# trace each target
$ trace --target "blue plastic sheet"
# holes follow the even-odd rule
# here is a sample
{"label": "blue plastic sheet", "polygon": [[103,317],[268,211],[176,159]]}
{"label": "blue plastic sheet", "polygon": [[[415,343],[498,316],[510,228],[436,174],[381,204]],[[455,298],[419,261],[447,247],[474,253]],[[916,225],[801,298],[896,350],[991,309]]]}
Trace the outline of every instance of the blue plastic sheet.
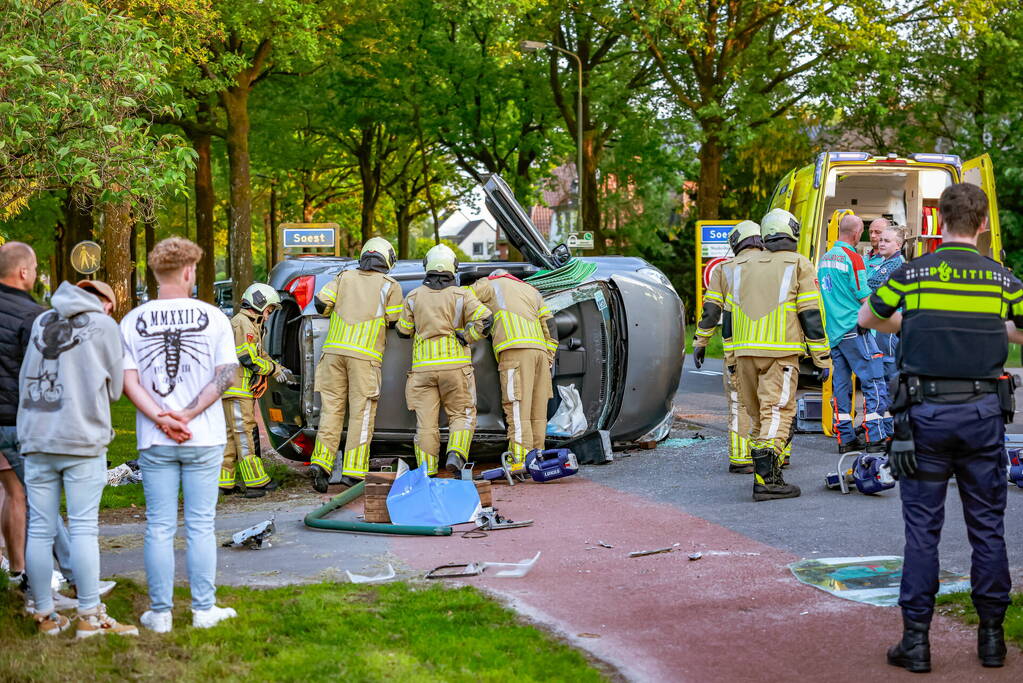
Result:
{"label": "blue plastic sheet", "polygon": [[452,479],[438,479],[427,477],[425,465],[399,475],[394,481],[387,498],[387,508],[392,523],[400,525],[445,526],[474,521],[481,508],[480,499],[474,482]]}

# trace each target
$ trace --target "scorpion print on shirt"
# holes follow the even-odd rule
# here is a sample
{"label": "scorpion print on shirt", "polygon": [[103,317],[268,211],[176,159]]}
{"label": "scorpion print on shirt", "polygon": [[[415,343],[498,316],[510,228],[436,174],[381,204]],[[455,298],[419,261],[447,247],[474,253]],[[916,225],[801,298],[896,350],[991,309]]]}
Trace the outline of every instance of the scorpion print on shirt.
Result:
{"label": "scorpion print on shirt", "polygon": [[[120,324],[125,350],[125,370],[136,370],[142,388],[164,409],[173,411],[185,409],[214,378],[216,366],[238,364],[230,321],[218,308],[196,299],[177,298],[151,300],[128,313]],[[218,401],[188,424],[194,436],[184,446],[209,446],[224,444],[226,439],[223,411]],[[142,413],[138,411],[136,425],[139,448],[144,449],[154,445],[176,445]]]}
{"label": "scorpion print on shirt", "polygon": [[137,360],[141,370],[152,370],[151,389],[160,396],[165,397],[175,390],[180,377],[194,371],[193,363],[197,363],[202,369],[207,369],[210,359],[208,343],[202,333],[209,325],[208,313],[193,307],[179,309],[153,310],[138,316],[134,327],[141,340],[139,346],[140,355]]}
{"label": "scorpion print on shirt", "polygon": [[29,368],[25,380],[25,388],[22,399],[22,408],[44,412],[55,412],[61,409],[64,389],[59,376],[60,365],[59,360],[61,355],[87,340],[99,330],[92,320],[89,313],[80,313],[69,318],[62,317],[55,311],[51,310],[43,314],[40,320],[40,324],[30,342],[41,354],[35,368]]}

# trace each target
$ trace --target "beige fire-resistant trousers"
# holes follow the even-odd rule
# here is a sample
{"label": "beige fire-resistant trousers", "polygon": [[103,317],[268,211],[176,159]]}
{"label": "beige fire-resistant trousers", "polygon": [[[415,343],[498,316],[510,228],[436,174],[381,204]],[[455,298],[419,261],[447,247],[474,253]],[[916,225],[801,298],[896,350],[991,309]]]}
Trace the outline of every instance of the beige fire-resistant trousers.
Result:
{"label": "beige fire-resistant trousers", "polygon": [[737,358],[736,370],[740,402],[747,410],[750,420],[749,436],[751,449],[773,448],[777,454],[782,454],[790,438],[792,424],[796,410],[796,394],[799,371],[798,355],[780,358],[744,356]]}
{"label": "beige fire-resistant trousers", "polygon": [[502,404],[506,421],[509,446],[514,461],[518,463],[524,462],[525,456],[531,450],[544,448],[546,434],[548,401],[553,394],[549,357],[546,351],[537,349],[512,349],[501,351],[498,365],[502,394]]}
{"label": "beige fire-resistant trousers", "polygon": [[343,458],[343,475],[363,479],[368,472],[370,450],[381,383],[381,365],[378,361],[351,357],[333,353],[323,354],[316,370],[314,389],[321,395],[320,421],[311,462],[329,474],[333,468],[347,409],[348,419],[346,442]]}
{"label": "beige fire-resistant trousers", "polygon": [[450,369],[428,369],[409,372],[406,387],[406,400],[408,409],[416,412],[417,426],[414,447],[417,462],[421,467],[425,462],[429,475],[437,473],[440,451],[439,410],[443,406],[448,418],[449,436],[446,452],[454,451],[467,459],[476,423],[476,389],[473,369],[471,365]]}

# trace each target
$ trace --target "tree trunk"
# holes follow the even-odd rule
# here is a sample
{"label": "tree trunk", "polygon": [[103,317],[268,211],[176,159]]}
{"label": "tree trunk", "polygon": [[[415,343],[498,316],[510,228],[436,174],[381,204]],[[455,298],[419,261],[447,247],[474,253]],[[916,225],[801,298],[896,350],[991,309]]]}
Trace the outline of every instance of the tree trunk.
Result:
{"label": "tree trunk", "polygon": [[78,276],[71,263],[70,257],[73,247],[81,241],[94,239],[94,222],[92,212],[92,206],[87,199],[83,199],[84,204],[78,204],[71,198],[70,192],[63,205],[63,227],[61,243],[57,245],[60,263],[60,280],[56,280],[54,284],[54,290],[61,280],[75,280]]}
{"label": "tree trunk", "polygon": [[264,254],[264,266],[268,277],[272,268],[273,258],[271,248],[271,217],[268,211],[263,217]]}
{"label": "tree trunk", "polygon": [[[211,163],[211,134],[198,134],[191,140],[197,155],[194,183],[195,199],[196,242],[203,250],[204,256],[198,265],[197,279],[198,291],[198,298],[209,303],[214,303],[214,289],[213,284],[216,277],[215,233],[213,213],[215,202]],[[199,113],[200,122],[208,118],[209,108],[207,104],[204,117],[202,106]]]}
{"label": "tree trunk", "polygon": [[599,191],[597,173],[602,149],[596,147],[593,140],[593,132],[588,135],[584,134],[582,179],[583,185],[583,191],[580,200],[583,211],[583,219],[581,225],[583,231],[592,233],[594,238],[594,250],[597,255],[607,254],[606,236],[602,227],[599,200]]}
{"label": "tree trunk", "polygon": [[409,228],[411,221],[408,204],[401,203],[396,205],[395,212],[395,219],[397,227],[398,259],[407,259],[409,250]]}
{"label": "tree trunk", "polygon": [[226,138],[229,166],[230,208],[230,249],[228,257],[230,261],[235,307],[240,308],[240,296],[252,281],[252,202],[251,197],[249,139],[250,122],[248,109],[249,85],[234,85],[220,94],[227,121],[227,134]]}
{"label": "tree trunk", "polygon": [[363,130],[362,141],[357,154],[361,185],[360,240],[363,243],[370,238],[372,234],[379,189],[379,179],[373,161],[373,141],[374,131],[371,127]]}
{"label": "tree trunk", "polygon": [[132,232],[129,245],[130,249],[131,273],[130,289],[131,301],[131,308],[138,306],[138,239],[139,235],[138,226],[138,221],[133,220],[131,224]]}
{"label": "tree trunk", "polygon": [[277,263],[280,257],[278,229],[278,222],[277,191],[276,180],[271,183],[270,200],[270,239],[267,247],[270,255],[269,259],[268,274],[270,269]]}
{"label": "tree trunk", "polygon": [[144,223],[144,247],[147,258],[147,267],[145,271],[145,279],[147,296],[149,300],[155,300],[158,296],[158,284],[154,273],[148,266],[148,255],[154,249],[156,241],[155,236],[156,221],[147,219]]}
{"label": "tree trunk", "polygon": [[122,202],[103,205],[103,263],[107,282],[111,287],[118,303],[113,315],[119,321],[131,307],[131,272],[133,265],[130,261],[130,241],[133,233],[130,203]]}
{"label": "tree trunk", "polygon": [[699,152],[700,172],[696,206],[696,218],[700,220],[711,220],[719,218],[722,184],[721,166],[722,158],[722,150],[719,138],[715,132],[708,132]]}

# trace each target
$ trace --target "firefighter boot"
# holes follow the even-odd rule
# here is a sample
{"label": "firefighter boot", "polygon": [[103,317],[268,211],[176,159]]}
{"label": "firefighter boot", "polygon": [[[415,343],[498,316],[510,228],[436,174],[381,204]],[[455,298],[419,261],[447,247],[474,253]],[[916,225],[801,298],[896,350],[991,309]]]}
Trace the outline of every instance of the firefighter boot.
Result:
{"label": "firefighter boot", "polygon": [[467,461],[457,451],[448,451],[445,468],[452,476],[458,478]]}
{"label": "firefighter boot", "polygon": [[798,486],[786,484],[783,478],[776,454],[773,448],[754,449],[751,453],[754,465],[754,475],[753,500],[757,502],[778,499],[799,497],[801,492]]}
{"label": "firefighter boot", "polygon": [[327,493],[328,489],[330,472],[328,472],[318,465],[311,465],[312,471],[312,485],[315,491],[319,493]]}
{"label": "firefighter boot", "polygon": [[978,629],[978,655],[983,667],[1003,667],[1007,650],[1005,643],[1002,620],[985,619],[980,621]]}
{"label": "firefighter boot", "polygon": [[887,651],[887,660],[890,665],[904,668],[911,672],[920,673],[930,672],[931,668],[929,642],[929,624],[925,623],[912,621],[904,617],[904,630],[902,639]]}

